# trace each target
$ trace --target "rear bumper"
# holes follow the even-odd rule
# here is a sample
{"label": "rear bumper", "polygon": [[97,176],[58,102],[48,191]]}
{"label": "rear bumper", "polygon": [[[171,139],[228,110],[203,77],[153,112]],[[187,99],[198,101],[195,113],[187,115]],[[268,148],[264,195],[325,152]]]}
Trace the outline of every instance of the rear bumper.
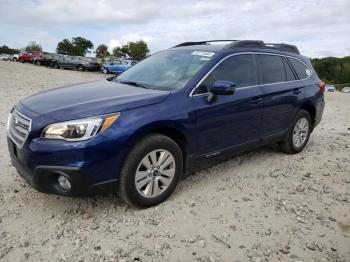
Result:
{"label": "rear bumper", "polygon": [[322,100],[319,100],[316,106],[316,113],[314,127],[315,127],[321,122],[324,109],[325,105],[324,97],[323,96]]}

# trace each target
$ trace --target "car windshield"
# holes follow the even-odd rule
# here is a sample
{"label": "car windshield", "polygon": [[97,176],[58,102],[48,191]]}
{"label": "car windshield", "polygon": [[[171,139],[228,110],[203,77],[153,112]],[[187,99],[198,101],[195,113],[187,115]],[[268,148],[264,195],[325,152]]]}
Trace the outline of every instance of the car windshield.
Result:
{"label": "car windshield", "polygon": [[168,50],[159,52],[144,60],[138,63],[120,75],[117,79],[118,82],[129,83],[147,88],[163,90],[174,90],[183,88],[188,81],[210,60],[214,53],[210,52],[175,50]]}

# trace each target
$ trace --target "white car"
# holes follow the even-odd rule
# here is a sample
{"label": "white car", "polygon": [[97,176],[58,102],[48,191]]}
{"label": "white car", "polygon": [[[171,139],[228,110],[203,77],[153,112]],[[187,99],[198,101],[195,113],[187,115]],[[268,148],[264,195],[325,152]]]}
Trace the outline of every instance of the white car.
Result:
{"label": "white car", "polygon": [[12,61],[16,62],[19,61],[19,54],[14,54],[12,57]]}
{"label": "white car", "polygon": [[343,93],[350,93],[350,87],[344,87],[342,90]]}

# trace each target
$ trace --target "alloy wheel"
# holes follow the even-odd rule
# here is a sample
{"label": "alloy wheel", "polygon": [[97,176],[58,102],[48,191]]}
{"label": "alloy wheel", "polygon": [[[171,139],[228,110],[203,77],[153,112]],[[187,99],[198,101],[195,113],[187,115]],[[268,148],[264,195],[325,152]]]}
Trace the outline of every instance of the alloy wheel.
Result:
{"label": "alloy wheel", "polygon": [[137,168],[135,176],[135,185],[138,193],[147,198],[153,198],[157,197],[163,193],[169,186],[173,180],[175,175],[175,160],[173,155],[169,151],[162,149],[158,149],[160,150],[155,150],[149,153],[142,159]]}
{"label": "alloy wheel", "polygon": [[300,148],[305,142],[307,138],[309,131],[309,124],[308,120],[304,117],[303,117],[299,119],[295,125],[294,129],[293,130],[293,138],[292,136],[293,143],[296,148]]}

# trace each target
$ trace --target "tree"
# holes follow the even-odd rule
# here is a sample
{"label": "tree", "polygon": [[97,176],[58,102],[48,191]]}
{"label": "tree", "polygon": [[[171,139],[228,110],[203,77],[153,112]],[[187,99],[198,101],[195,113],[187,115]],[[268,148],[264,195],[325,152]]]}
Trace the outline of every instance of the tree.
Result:
{"label": "tree", "polygon": [[109,54],[107,45],[103,44],[101,44],[97,47],[96,52],[96,57],[98,58],[102,58],[108,56],[110,56],[110,52]]}
{"label": "tree", "polygon": [[67,39],[64,39],[60,42],[58,44],[56,49],[57,53],[62,54],[72,55],[81,56],[85,56],[85,55],[88,51],[94,47],[93,43],[89,40],[86,39],[82,37],[74,37],[71,41]]}
{"label": "tree", "polygon": [[4,45],[2,46],[0,46],[0,53],[8,54],[12,55],[13,54],[18,54],[20,51],[21,50],[9,48],[8,46]]}
{"label": "tree", "polygon": [[121,46],[123,47],[115,47],[113,50],[113,56],[120,58],[127,58],[128,56],[128,46],[126,45]]}
{"label": "tree", "polygon": [[25,48],[26,51],[42,51],[42,46],[34,41],[30,41],[32,42],[29,42],[27,46]]}
{"label": "tree", "polygon": [[341,58],[331,57],[320,58],[322,59],[317,58],[311,59],[312,64],[319,77],[326,83],[341,84],[350,83],[350,56]]}
{"label": "tree", "polygon": [[56,50],[58,54],[72,54],[73,50],[73,46],[71,42],[67,39],[63,39],[62,41],[58,43]]}
{"label": "tree", "polygon": [[134,59],[139,61],[145,58],[149,52],[149,50],[148,46],[146,42],[142,40],[140,40],[136,42],[129,42],[121,47],[115,47],[113,50],[113,55],[117,57],[128,58]]}
{"label": "tree", "polygon": [[137,60],[139,61],[145,59],[150,50],[149,49],[146,42],[142,40],[140,40],[136,42],[129,42],[128,45],[127,43],[129,52],[128,54],[132,59]]}

